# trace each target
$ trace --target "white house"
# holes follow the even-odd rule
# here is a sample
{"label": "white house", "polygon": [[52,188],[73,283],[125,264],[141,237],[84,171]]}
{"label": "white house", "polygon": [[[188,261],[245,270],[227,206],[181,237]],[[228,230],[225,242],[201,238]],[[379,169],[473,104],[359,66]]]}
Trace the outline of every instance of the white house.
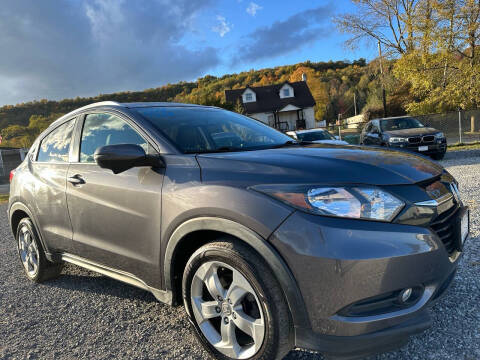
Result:
{"label": "white house", "polygon": [[235,104],[240,103],[244,108],[246,114],[251,117],[271,126],[284,131],[302,129],[309,129],[315,127],[315,120],[314,111],[315,101],[305,80],[298,82],[287,82],[280,84],[258,87],[249,87],[241,89],[229,90],[225,90],[226,101]]}

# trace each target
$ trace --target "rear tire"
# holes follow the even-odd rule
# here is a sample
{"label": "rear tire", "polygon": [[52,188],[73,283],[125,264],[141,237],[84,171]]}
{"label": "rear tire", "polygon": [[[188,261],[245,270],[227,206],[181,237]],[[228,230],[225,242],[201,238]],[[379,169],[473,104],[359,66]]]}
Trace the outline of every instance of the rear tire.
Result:
{"label": "rear tire", "polygon": [[183,275],[183,297],[185,307],[196,335],[206,350],[217,359],[281,359],[293,348],[292,323],[289,311],[280,286],[269,268],[261,257],[249,247],[237,241],[228,239],[222,239],[204,245],[190,257]]}
{"label": "rear tire", "polygon": [[17,248],[18,254],[26,275],[28,279],[34,282],[40,283],[44,281],[56,278],[60,275],[63,265],[59,263],[53,263],[47,260],[45,256],[44,250],[38,236],[38,234],[31,220],[28,217],[21,219],[17,228],[16,236]]}

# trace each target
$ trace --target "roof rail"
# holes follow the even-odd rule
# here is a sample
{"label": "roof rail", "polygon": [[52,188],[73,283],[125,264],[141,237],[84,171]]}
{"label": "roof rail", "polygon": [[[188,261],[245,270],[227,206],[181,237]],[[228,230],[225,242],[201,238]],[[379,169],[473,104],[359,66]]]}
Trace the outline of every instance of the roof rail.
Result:
{"label": "roof rail", "polygon": [[102,102],[98,102],[90,104],[74,110],[64,115],[58,119],[52,122],[49,126],[50,127],[67,118],[71,116],[75,113],[81,110],[82,110],[97,106],[107,105],[122,106],[122,104],[114,101],[104,101]]}
{"label": "roof rail", "polygon": [[117,102],[113,101],[105,101],[101,102],[98,102],[90,104],[74,110],[75,112],[81,110],[87,109],[92,107],[99,106],[108,105],[121,106],[121,104]]}

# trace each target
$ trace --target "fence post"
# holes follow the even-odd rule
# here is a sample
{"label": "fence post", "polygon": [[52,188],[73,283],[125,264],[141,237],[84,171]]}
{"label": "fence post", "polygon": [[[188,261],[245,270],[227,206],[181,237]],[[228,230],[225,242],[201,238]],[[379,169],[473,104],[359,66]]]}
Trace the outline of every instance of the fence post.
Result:
{"label": "fence post", "polygon": [[459,127],[459,143],[462,143],[462,133],[461,116],[461,109],[459,109],[459,121],[458,119]]}

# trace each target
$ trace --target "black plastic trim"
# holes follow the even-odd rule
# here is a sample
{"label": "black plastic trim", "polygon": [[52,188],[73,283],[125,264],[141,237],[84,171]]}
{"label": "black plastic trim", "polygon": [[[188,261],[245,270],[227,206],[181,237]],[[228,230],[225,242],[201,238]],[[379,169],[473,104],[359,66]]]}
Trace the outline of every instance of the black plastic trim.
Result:
{"label": "black plastic trim", "polygon": [[240,239],[249,245],[263,257],[274,273],[281,286],[289,307],[295,327],[310,327],[309,320],[304,302],[297,284],[290,270],[285,262],[274,248],[268,242],[255,232],[244,226],[231,220],[221,218],[203,217],[188,220],[178,227],[173,233],[168,242],[164,259],[164,275],[167,292],[173,290],[173,261],[176,247],[186,235],[195,231],[206,230],[224,232]]}

